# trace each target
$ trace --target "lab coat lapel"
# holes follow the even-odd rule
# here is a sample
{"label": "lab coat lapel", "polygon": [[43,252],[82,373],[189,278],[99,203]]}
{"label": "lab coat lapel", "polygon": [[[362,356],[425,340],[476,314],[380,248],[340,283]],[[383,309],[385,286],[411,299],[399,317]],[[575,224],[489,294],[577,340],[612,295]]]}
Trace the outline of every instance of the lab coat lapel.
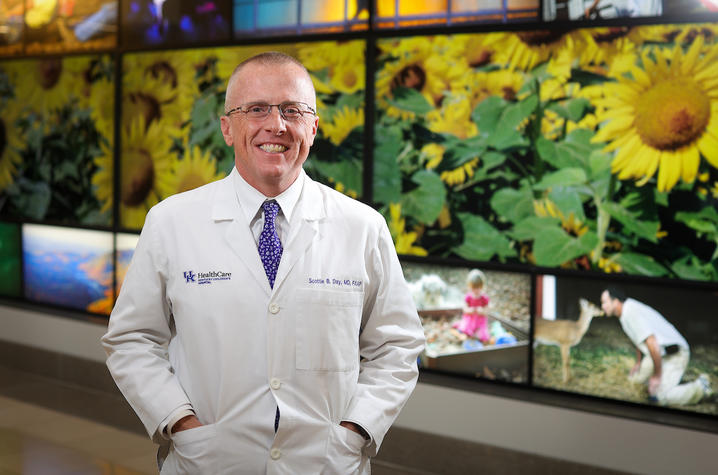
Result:
{"label": "lab coat lapel", "polygon": [[[242,261],[267,295],[272,292],[250,229],[240,218],[242,211],[233,187],[232,177],[228,176],[221,184],[214,201],[212,211],[212,217],[216,225],[222,225],[226,228],[224,236],[228,245],[232,250]],[[231,172],[236,174],[236,168]]]}
{"label": "lab coat lapel", "polygon": [[319,237],[319,221],[326,215],[324,199],[316,183],[306,176],[301,195],[290,225],[290,235],[284,247],[282,256],[275,281],[274,289],[278,289],[289,274],[296,263],[309,249],[313,241]]}

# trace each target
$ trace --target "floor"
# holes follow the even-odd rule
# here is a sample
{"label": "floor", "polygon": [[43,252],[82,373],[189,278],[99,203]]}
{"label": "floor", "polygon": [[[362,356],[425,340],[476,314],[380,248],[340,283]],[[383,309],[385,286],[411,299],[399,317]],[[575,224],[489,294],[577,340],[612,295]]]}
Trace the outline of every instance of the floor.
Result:
{"label": "floor", "polygon": [[[89,390],[33,374],[0,366],[0,475],[123,475],[156,474],[155,446],[144,433],[140,423],[122,399],[104,392]],[[374,475],[431,475],[431,472],[403,467],[390,462],[376,461],[372,466]]]}
{"label": "floor", "polygon": [[[118,392],[89,389],[57,379],[0,365],[0,475],[121,475],[156,474],[155,446],[149,439],[135,414]],[[379,456],[372,461],[372,475],[434,475],[470,473],[534,475],[614,475],[618,473],[609,470],[472,443],[399,428],[392,428],[385,438]],[[80,367],[75,370],[92,372],[92,366]],[[467,467],[482,467],[475,471]]]}

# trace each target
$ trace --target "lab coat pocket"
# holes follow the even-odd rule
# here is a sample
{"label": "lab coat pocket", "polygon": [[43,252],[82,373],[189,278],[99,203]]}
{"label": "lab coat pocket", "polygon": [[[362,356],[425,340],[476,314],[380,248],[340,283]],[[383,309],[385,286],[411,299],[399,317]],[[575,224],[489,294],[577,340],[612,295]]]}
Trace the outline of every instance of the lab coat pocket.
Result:
{"label": "lab coat pocket", "polygon": [[297,290],[298,311],[296,318],[296,368],[302,370],[349,371],[356,369],[359,360],[358,343],[363,297],[363,293],[309,288]]}
{"label": "lab coat pocket", "polygon": [[333,427],[327,450],[327,461],[325,466],[321,473],[324,475],[355,474],[360,473],[360,467],[367,464],[362,464],[363,458],[362,449],[366,444],[366,440],[359,434],[338,424]]}
{"label": "lab coat pocket", "polygon": [[169,454],[174,460],[175,471],[167,473],[188,474],[213,474],[216,457],[214,452],[216,433],[216,428],[215,424],[208,424],[199,427],[174,433],[172,436],[173,451]]}

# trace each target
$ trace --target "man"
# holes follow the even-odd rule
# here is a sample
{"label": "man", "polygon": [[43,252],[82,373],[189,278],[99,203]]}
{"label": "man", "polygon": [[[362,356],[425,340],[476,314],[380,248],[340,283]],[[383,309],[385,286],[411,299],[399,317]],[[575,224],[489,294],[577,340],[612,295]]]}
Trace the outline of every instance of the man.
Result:
{"label": "man", "polygon": [[263,53],[240,64],[229,79],[221,127],[225,142],[235,150],[235,168],[226,179],[168,198],[150,210],[103,342],[112,376],[154,440],[161,444],[162,473],[221,474],[370,473],[368,457],[376,454],[383,437],[413,389],[417,378],[416,359],[424,344],[423,330],[403,276],[385,221],[376,211],[309,179],[302,169],[318,129],[315,94],[308,71],[293,58],[279,53]]}
{"label": "man", "polygon": [[682,405],[695,404],[705,397],[712,394],[707,374],[702,374],[692,383],[680,384],[684,372],[688,364],[690,353],[688,344],[682,336],[662,315],[652,308],[633,299],[627,298],[620,289],[608,288],[601,293],[601,306],[606,315],[618,317],[623,330],[636,347],[636,362],[629,374],[629,381],[648,385],[648,392],[651,399],[661,404]]}

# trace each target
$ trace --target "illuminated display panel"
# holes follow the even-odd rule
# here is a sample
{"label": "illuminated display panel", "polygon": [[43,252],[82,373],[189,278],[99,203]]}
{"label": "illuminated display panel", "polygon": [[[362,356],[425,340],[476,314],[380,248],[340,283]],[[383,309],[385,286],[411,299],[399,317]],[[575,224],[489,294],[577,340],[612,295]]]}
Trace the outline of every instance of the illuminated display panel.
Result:
{"label": "illuminated display panel", "polygon": [[[711,290],[679,287],[667,284],[622,282],[607,279],[545,275],[537,276],[535,340],[539,340],[533,354],[533,384],[542,387],[643,404],[662,405],[675,409],[718,415],[718,401],[705,395],[705,387],[698,379],[701,374],[713,388],[718,384],[718,367],[714,364],[718,359],[718,325],[715,318],[715,309],[718,304],[718,294]],[[666,344],[659,343],[659,350],[663,357],[664,377],[681,381],[682,385],[677,390],[662,386],[654,396],[650,394],[644,377],[652,374],[650,366],[641,371],[633,371],[637,355],[637,348],[622,327],[622,320],[630,328],[635,315],[636,305],[623,303],[620,318],[615,315],[615,307],[611,307],[608,314],[601,310],[601,295],[606,288],[614,288],[624,293],[627,299],[632,299],[656,311],[681,335],[677,339],[671,330],[663,329],[656,324],[648,327],[650,334]],[[689,348],[690,357],[682,375],[674,373],[679,356],[674,342],[682,338]],[[568,353],[566,374],[560,349],[555,342],[565,342],[570,333],[577,341]],[[651,360],[651,356],[642,356],[645,365]],[[580,304],[581,299],[587,300],[590,304]],[[690,311],[685,303],[690,301]]]}
{"label": "illuminated display panel", "polygon": [[368,11],[365,1],[353,0],[234,0],[234,25],[236,37],[259,35],[320,33],[365,30],[368,26]]}
{"label": "illuminated display panel", "polygon": [[482,378],[502,380],[517,383],[528,382],[529,328],[529,314],[531,295],[530,275],[526,274],[485,270],[478,273],[472,268],[402,262],[404,274],[418,310],[428,344],[419,359],[422,368]]}
{"label": "illuminated display panel", "polygon": [[0,110],[0,129],[5,135],[0,166],[0,216],[34,220],[91,225],[110,225],[112,221],[113,183],[114,85],[114,63],[108,55],[93,55],[5,61],[0,64]]}
{"label": "illuminated display panel", "polygon": [[[652,17],[661,16],[663,12],[663,0],[651,0],[638,2],[633,0],[544,0],[543,7],[543,20],[548,21],[574,21],[578,20],[591,21],[606,19]],[[675,0],[668,0],[669,4]]]}
{"label": "illuminated display panel", "polygon": [[10,55],[22,53],[23,49],[24,8],[24,0],[0,0],[0,55]]}
{"label": "illuminated display panel", "polygon": [[84,230],[40,225],[22,224],[24,293],[28,300],[82,310],[92,313],[109,314],[113,299],[113,261],[112,257],[113,235],[109,232]]}
{"label": "illuminated display panel", "polygon": [[117,44],[117,30],[118,0],[26,0],[24,37],[26,54],[45,53],[60,53],[74,51],[104,50],[114,48]]}
{"label": "illuminated display panel", "polygon": [[169,46],[204,43],[229,40],[231,33],[231,0],[176,1],[126,0],[122,4],[123,24],[123,44],[128,47],[156,46],[160,45]]}
{"label": "illuminated display panel", "polygon": [[[462,257],[467,260],[509,262],[570,269],[718,282],[718,260],[715,252],[718,235],[718,145],[718,119],[707,111],[718,107],[713,59],[717,49],[713,24],[687,24],[580,29],[565,33],[554,30],[412,37],[378,40],[374,165],[374,200],[386,215],[400,254]],[[684,113],[696,118],[685,131],[680,124]]]}
{"label": "illuminated display panel", "polygon": [[220,128],[220,117],[223,112],[226,82],[238,63],[262,51],[276,50],[297,57],[306,65],[314,80],[318,100],[319,130],[304,168],[310,176],[351,196],[358,197],[362,189],[362,171],[364,112],[364,40],[264,45],[125,54],[123,58],[122,150],[121,154],[120,225],[126,229],[141,229],[148,208],[170,195],[191,189],[226,176],[234,165],[234,150],[225,144]]}
{"label": "illuminated display panel", "polygon": [[714,15],[718,14],[718,1],[714,0],[664,0],[663,11],[664,15],[671,18],[682,17],[691,17],[705,20],[706,15]]}
{"label": "illuminated display panel", "polygon": [[488,23],[503,23],[513,21],[527,21],[539,19],[539,0],[428,0],[420,1],[398,0],[375,0],[376,10],[374,25],[378,28],[394,28],[453,24]]}
{"label": "illuminated display panel", "polygon": [[17,297],[21,296],[21,242],[20,225],[11,223],[0,222],[0,295],[5,296]]}

